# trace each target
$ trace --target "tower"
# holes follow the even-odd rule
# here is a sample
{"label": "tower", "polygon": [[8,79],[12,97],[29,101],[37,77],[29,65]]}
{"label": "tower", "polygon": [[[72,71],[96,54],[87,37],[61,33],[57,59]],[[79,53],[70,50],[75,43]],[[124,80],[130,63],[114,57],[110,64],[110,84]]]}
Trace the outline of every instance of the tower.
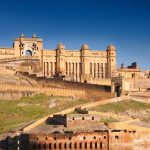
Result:
{"label": "tower", "polygon": [[82,82],[87,82],[88,79],[90,74],[89,70],[90,66],[89,67],[90,63],[89,65],[89,60],[88,56],[89,58],[90,49],[88,45],[87,44],[83,44],[81,48],[81,69],[80,67],[81,73],[81,78]]}
{"label": "tower", "polygon": [[111,45],[108,45],[107,50],[107,77],[110,78],[114,76],[115,76],[116,70],[116,48],[113,44],[109,44]]}
{"label": "tower", "polygon": [[14,45],[13,43],[14,46],[13,46],[15,50],[15,57],[26,56],[37,56],[40,60],[41,58],[43,47],[43,40],[38,38],[37,38],[36,34],[32,34],[34,35],[30,38],[26,38],[24,34],[23,33],[18,37],[20,38],[16,38],[14,41]]}
{"label": "tower", "polygon": [[65,75],[65,46],[61,43],[57,45],[56,53],[56,57],[57,61],[55,62],[57,62],[56,67],[56,71],[57,75],[61,75],[59,76]]}

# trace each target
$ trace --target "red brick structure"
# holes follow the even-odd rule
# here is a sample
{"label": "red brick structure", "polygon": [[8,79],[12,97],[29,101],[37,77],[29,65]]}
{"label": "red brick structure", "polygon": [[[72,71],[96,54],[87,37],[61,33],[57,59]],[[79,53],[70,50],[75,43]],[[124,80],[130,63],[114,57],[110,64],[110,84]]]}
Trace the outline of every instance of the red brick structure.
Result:
{"label": "red brick structure", "polygon": [[101,149],[108,150],[110,146],[108,145],[121,143],[124,144],[132,143],[134,139],[135,131],[119,130],[109,130],[108,127],[103,124],[100,123],[100,119],[98,115],[80,114],[69,114],[67,115],[55,115],[51,118],[48,118],[45,123],[31,130],[27,133],[24,133],[20,135],[20,145],[25,148],[28,149]]}

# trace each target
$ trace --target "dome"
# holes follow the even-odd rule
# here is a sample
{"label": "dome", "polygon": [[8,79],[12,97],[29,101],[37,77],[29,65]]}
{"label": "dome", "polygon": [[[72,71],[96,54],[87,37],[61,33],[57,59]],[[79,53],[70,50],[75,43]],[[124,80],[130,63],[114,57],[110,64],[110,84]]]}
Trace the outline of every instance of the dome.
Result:
{"label": "dome", "polygon": [[107,50],[116,50],[116,48],[113,44],[109,44],[111,45],[108,45]]}
{"label": "dome", "polygon": [[20,38],[24,38],[26,36],[23,34],[24,33],[20,34]]}
{"label": "dome", "polygon": [[60,42],[57,46],[57,49],[65,49],[65,46],[61,43]]}
{"label": "dome", "polygon": [[37,38],[36,34],[33,34],[32,38]]}
{"label": "dome", "polygon": [[81,50],[89,50],[89,46],[87,44],[83,44],[81,48]]}

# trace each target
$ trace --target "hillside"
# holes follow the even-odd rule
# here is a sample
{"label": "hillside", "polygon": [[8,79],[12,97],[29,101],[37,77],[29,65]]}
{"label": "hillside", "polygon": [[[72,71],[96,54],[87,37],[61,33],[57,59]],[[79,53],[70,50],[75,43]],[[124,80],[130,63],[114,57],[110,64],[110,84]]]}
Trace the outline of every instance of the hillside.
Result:
{"label": "hillside", "polygon": [[49,114],[68,108],[72,106],[73,106],[88,102],[86,100],[74,98],[62,97],[50,97],[43,95],[36,95],[33,97],[28,97],[22,98],[19,100],[15,100],[11,101],[7,100],[0,100],[0,133],[2,133],[8,131],[25,124],[38,119]]}

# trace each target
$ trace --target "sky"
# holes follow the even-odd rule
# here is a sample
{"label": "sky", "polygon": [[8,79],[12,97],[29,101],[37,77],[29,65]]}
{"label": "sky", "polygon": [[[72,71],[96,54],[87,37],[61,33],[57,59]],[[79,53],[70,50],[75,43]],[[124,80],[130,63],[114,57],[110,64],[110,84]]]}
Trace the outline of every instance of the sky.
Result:
{"label": "sky", "polygon": [[119,68],[121,63],[123,63],[127,66],[136,61],[141,69],[150,69],[150,0],[7,0],[3,1],[0,2],[0,47],[12,47],[13,42],[14,38],[18,38],[21,33],[24,33],[26,37],[31,37],[35,33],[40,38],[44,39],[44,49],[55,49],[57,44],[61,42],[65,45],[66,49],[80,49],[83,43],[87,43],[91,49],[98,50],[106,50],[107,46],[112,43],[116,46],[117,52],[117,64]]}

